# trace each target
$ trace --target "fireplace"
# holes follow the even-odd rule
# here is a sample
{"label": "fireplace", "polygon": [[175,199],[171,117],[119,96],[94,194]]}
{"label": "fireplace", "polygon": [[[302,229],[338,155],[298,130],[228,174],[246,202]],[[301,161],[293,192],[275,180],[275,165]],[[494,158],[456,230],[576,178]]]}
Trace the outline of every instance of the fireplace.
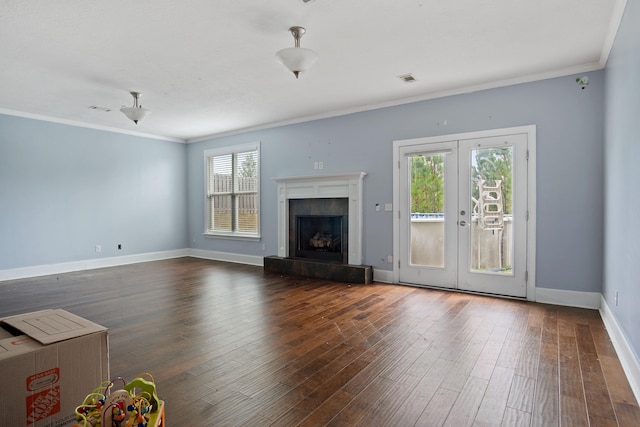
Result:
{"label": "fireplace", "polygon": [[264,268],[270,271],[320,277],[356,283],[369,283],[372,279],[372,266],[362,265],[363,253],[362,231],[363,203],[363,182],[366,172],[332,174],[275,179],[278,184],[278,255],[264,258]]}
{"label": "fireplace", "polygon": [[348,264],[348,213],[348,198],[311,198],[307,199],[289,199],[289,230],[288,234],[289,246],[289,257],[311,259]]}
{"label": "fireplace", "polygon": [[294,251],[294,257],[299,258],[309,258],[328,261],[339,262],[343,262],[342,249],[342,216],[335,216],[325,215],[313,216],[301,215],[296,217],[296,227]]}

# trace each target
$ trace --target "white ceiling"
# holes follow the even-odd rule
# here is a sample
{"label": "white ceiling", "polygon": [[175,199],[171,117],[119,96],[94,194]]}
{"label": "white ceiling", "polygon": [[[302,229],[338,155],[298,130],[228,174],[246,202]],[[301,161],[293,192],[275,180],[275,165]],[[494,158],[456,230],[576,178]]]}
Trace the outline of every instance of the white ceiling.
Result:
{"label": "white ceiling", "polygon": [[[0,0],[0,112],[182,141],[363,110],[502,85],[603,69],[627,0],[314,0],[307,2],[300,0]],[[307,28],[300,46],[315,50],[320,57],[312,69],[297,79],[274,59],[276,51],[294,45],[288,27],[296,24]],[[136,126],[117,110],[123,105],[133,105],[129,90],[142,92],[141,104],[153,112]],[[411,72],[417,81],[405,84],[397,77]],[[112,109],[108,113],[90,106]]]}

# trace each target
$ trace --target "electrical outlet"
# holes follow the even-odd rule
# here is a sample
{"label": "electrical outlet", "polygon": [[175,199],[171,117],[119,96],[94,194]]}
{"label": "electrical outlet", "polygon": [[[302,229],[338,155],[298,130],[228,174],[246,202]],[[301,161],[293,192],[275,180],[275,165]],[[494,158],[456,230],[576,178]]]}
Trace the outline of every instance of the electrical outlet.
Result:
{"label": "electrical outlet", "polygon": [[314,169],[318,169],[319,166],[317,161],[315,162],[314,163]]}
{"label": "electrical outlet", "polygon": [[101,251],[101,245],[96,245],[95,247],[95,251],[96,253],[100,253]]}
{"label": "electrical outlet", "polygon": [[318,163],[318,169],[322,170],[324,167],[324,165],[322,161],[321,161],[319,162]]}
{"label": "electrical outlet", "polygon": [[266,244],[263,243],[262,246],[262,251],[265,251],[266,249]]}
{"label": "electrical outlet", "polygon": [[389,263],[393,263],[393,257],[392,255],[388,255],[387,258],[387,262]]}

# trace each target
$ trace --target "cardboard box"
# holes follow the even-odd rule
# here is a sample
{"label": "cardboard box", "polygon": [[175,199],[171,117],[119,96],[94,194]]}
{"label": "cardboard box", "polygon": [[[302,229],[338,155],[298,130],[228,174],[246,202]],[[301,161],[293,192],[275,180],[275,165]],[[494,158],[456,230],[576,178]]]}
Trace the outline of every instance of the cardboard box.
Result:
{"label": "cardboard box", "polygon": [[69,426],[75,422],[74,408],[81,404],[85,397],[104,381],[109,379],[108,346],[108,337],[106,328],[63,310],[56,309],[36,312],[0,319],[0,408],[0,426],[21,426],[40,427]]}

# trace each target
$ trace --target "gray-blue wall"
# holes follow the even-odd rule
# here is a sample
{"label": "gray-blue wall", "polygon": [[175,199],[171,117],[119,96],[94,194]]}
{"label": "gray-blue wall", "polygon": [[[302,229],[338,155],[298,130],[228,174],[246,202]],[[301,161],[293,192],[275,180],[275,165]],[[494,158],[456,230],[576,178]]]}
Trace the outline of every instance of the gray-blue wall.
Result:
{"label": "gray-blue wall", "polygon": [[[0,270],[112,256],[188,248],[261,256],[276,253],[276,185],[272,178],[320,173],[367,171],[364,190],[364,261],[383,271],[393,269],[385,258],[392,253],[392,213],[375,211],[375,204],[392,202],[392,140],[396,140],[533,124],[537,125],[537,287],[592,292],[602,291],[603,239],[603,206],[604,72],[592,72],[588,88],[582,91],[571,76],[442,98],[220,138],[186,145],[8,116],[0,116],[0,197],[1,209]],[[262,242],[204,238],[203,151],[208,148],[257,141],[262,142]],[[324,170],[313,169],[315,161],[323,161]],[[104,252],[95,254],[94,245],[101,244]],[[119,242],[125,246],[122,252],[114,248]]]}
{"label": "gray-blue wall", "polygon": [[[635,352],[636,360],[640,362],[640,275],[637,270],[640,260],[640,157],[640,1],[630,0],[627,4],[625,13],[607,64],[606,73],[606,89],[605,178],[605,259],[603,296]],[[618,305],[614,296],[618,291]]]}
{"label": "gray-blue wall", "polygon": [[[600,293],[602,282],[603,232],[603,122],[604,72],[589,73],[589,87],[583,91],[572,76],[408,104],[204,141],[188,145],[189,240],[191,248],[256,255],[276,255],[276,185],[272,178],[323,173],[363,171],[367,173],[364,186],[364,261],[378,269],[393,270],[385,258],[392,253],[393,234],[391,212],[375,212],[375,205],[392,202],[392,141],[396,140],[535,124],[537,128],[537,287]],[[204,149],[255,141],[262,142],[262,242],[240,242],[203,237],[204,222],[203,153]],[[314,170],[316,160],[324,163],[324,170]],[[266,251],[260,249],[264,242]]]}
{"label": "gray-blue wall", "polygon": [[[143,138],[4,115],[0,115],[0,270],[177,249],[187,248],[186,146],[182,144]],[[102,245],[102,253],[95,253],[95,244]],[[117,244],[122,244],[122,250],[117,250]]]}

